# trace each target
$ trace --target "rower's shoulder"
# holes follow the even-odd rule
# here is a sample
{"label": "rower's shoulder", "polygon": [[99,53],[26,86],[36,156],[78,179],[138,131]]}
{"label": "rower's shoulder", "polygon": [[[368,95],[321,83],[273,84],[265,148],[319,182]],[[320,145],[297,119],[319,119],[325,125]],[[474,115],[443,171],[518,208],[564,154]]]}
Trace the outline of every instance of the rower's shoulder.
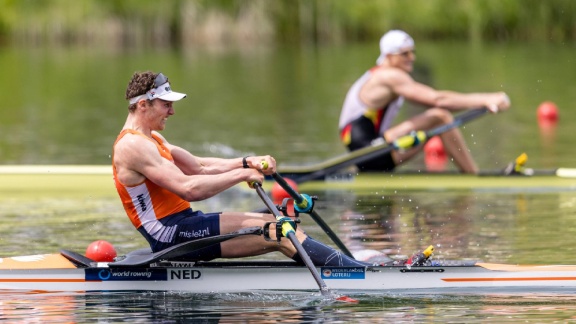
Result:
{"label": "rower's shoulder", "polygon": [[168,144],[168,142],[165,138],[165,137],[160,134],[160,133],[156,131],[152,131],[151,136],[157,141],[162,144]]}
{"label": "rower's shoulder", "polygon": [[155,146],[151,139],[142,134],[138,133],[130,132],[126,132],[123,136],[119,137],[116,141],[113,148],[115,155],[132,152],[137,155],[142,153],[148,150],[156,150]]}
{"label": "rower's shoulder", "polygon": [[399,80],[412,79],[411,75],[405,71],[399,68],[393,67],[383,66],[379,66],[371,70],[373,77],[380,80],[388,80],[386,81],[395,80]]}

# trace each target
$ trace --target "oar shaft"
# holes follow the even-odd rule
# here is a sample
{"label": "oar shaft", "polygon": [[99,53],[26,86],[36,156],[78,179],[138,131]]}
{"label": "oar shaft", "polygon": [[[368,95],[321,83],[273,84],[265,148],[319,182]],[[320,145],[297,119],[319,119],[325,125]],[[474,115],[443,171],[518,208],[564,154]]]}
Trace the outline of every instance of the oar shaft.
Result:
{"label": "oar shaft", "polygon": [[440,126],[425,133],[428,139],[434,136],[439,135],[447,131],[460,126],[483,115],[489,111],[487,108],[483,107],[482,108],[472,109],[461,114],[456,117],[452,123]]}
{"label": "oar shaft", "polygon": [[277,183],[295,200],[296,204],[300,204],[304,201],[305,201],[299,193],[294,189],[292,187],[279,173],[274,173],[272,176]]}
{"label": "oar shaft", "polygon": [[[313,220],[317,223],[328,236],[344,254],[352,258],[354,258],[352,254],[345,245],[324,220],[313,210],[309,214]],[[283,189],[294,199],[296,204],[299,205],[303,203],[307,203],[307,200],[302,197],[279,173],[274,173],[272,176]],[[308,206],[300,206],[305,208]]]}
{"label": "oar shaft", "polygon": [[[283,232],[287,232],[286,236],[291,242],[297,251],[300,257],[310,271],[312,275],[319,287],[322,295],[327,296],[331,296],[330,290],[320,276],[315,266],[300,242],[298,240],[295,233],[294,229],[286,231],[283,225]],[[275,216],[277,220],[281,219],[283,217],[269,197],[266,194],[260,183],[254,183],[253,185],[262,200],[270,211]]]}

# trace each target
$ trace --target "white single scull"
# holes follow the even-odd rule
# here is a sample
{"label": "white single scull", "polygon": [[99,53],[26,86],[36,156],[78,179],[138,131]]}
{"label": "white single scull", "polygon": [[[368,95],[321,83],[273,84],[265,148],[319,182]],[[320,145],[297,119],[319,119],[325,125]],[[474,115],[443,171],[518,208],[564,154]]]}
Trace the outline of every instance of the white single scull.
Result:
{"label": "white single scull", "polygon": [[[156,262],[147,266],[116,266],[112,263],[95,263],[83,264],[73,260],[75,253],[62,251],[62,253],[14,257],[0,259],[0,290],[37,291],[53,292],[58,291],[84,292],[89,291],[171,291],[201,293],[212,293],[266,291],[278,292],[287,291],[316,292],[319,288],[306,267],[297,265],[293,262],[244,261],[228,262]],[[362,293],[385,292],[416,293],[427,290],[442,292],[464,289],[481,294],[487,290],[532,292],[555,291],[561,288],[576,288],[576,265],[559,265],[523,266],[473,262],[437,261],[429,265],[409,268],[405,266],[345,267],[317,267],[318,272],[331,290]]]}

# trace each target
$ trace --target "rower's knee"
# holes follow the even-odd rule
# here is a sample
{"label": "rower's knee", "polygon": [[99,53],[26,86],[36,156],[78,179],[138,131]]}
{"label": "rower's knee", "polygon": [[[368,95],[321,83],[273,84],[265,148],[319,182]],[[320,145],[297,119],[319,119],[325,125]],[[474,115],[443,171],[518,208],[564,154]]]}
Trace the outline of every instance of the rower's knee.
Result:
{"label": "rower's knee", "polygon": [[451,112],[445,109],[441,108],[432,108],[428,109],[427,113],[435,122],[435,124],[440,125],[452,123],[454,120],[454,118]]}

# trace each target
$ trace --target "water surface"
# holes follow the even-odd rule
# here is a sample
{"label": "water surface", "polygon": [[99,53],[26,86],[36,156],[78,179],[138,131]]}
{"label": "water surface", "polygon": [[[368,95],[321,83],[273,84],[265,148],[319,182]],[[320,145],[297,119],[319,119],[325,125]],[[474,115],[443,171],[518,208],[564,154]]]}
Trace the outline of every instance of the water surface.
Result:
{"label": "water surface", "polygon": [[[187,92],[189,97],[175,106],[177,115],[169,120],[165,137],[199,155],[235,157],[253,153],[274,155],[281,164],[311,164],[345,152],[337,138],[337,120],[346,89],[378,57],[375,44],[324,48],[253,48],[242,50],[149,50],[137,52],[116,52],[105,49],[0,48],[1,112],[0,164],[110,164],[111,145],[126,117],[125,88],[131,74],[137,70],[160,70],[170,77],[176,90]],[[352,250],[381,249],[393,256],[406,256],[433,244],[436,249],[435,258],[478,260],[490,262],[542,264],[574,264],[574,238],[576,199],[572,191],[505,190],[461,191],[397,190],[366,191],[326,190],[308,193],[320,196],[316,209]],[[257,293],[200,295],[171,292],[40,294],[0,293],[0,316],[3,320],[52,322],[127,321],[175,322],[194,319],[205,322],[291,321],[296,322],[369,322],[380,319],[397,322],[541,322],[574,320],[574,292],[560,291],[550,294],[501,294],[494,292],[473,296],[466,293],[354,295],[359,304],[324,303],[315,296]],[[576,116],[571,106],[576,101],[573,46],[565,45],[527,44],[493,44],[474,46],[462,43],[418,42],[418,77],[438,87],[466,91],[506,91],[512,97],[513,109],[499,116],[486,116],[469,124],[462,130],[481,169],[500,169],[522,152],[529,154],[529,167],[545,169],[576,166],[571,125]],[[1,191],[0,202],[0,250],[3,256],[57,252],[61,247],[82,253],[91,241],[103,238],[113,243],[121,254],[147,245],[132,227],[111,187],[110,193],[93,192],[89,181],[75,192],[55,192],[31,189],[26,192]],[[263,206],[254,192],[236,189],[192,206],[206,211],[227,210],[251,210]],[[560,121],[555,129],[540,129],[536,120],[536,108],[543,100],[554,100],[560,109]],[[330,244],[328,239],[305,214],[302,225],[310,235]],[[404,167],[408,169],[425,168],[422,157]],[[273,259],[283,259],[281,255],[268,255]]]}

